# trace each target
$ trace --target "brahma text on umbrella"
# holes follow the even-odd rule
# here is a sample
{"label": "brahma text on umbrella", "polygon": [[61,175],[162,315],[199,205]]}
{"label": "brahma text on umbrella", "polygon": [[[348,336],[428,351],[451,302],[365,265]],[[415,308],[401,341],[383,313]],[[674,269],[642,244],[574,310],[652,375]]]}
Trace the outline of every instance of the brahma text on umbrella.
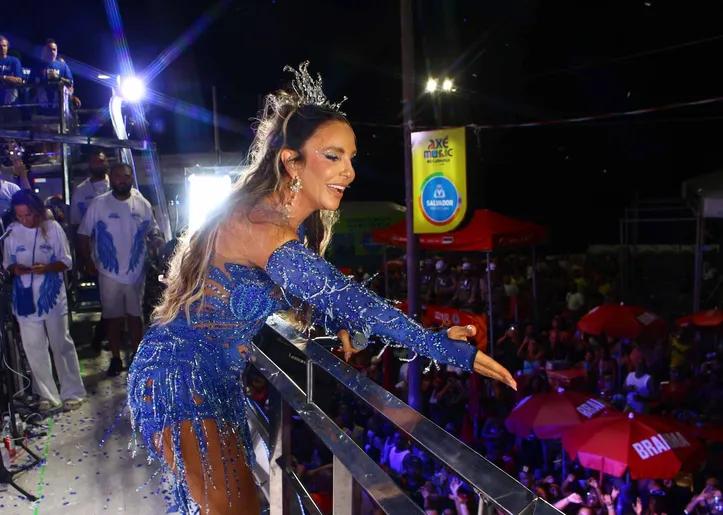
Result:
{"label": "brahma text on umbrella", "polygon": [[576,409],[579,413],[587,418],[591,418],[601,411],[605,409],[606,405],[601,402],[594,399],[590,399],[579,405]]}
{"label": "brahma text on umbrella", "polygon": [[632,444],[633,447],[641,459],[645,460],[658,455],[664,452],[674,449],[683,448],[691,445],[682,434],[678,432],[672,433],[662,433]]}

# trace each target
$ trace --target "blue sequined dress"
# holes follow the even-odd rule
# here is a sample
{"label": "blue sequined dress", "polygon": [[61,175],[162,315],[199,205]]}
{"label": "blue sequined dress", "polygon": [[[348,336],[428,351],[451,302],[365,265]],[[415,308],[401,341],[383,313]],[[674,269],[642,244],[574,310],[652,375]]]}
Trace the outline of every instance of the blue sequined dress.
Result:
{"label": "blue sequined dress", "polygon": [[[290,241],[276,249],[270,257],[265,270],[216,260],[210,268],[203,302],[191,308],[190,324],[182,314],[169,324],[153,327],[147,332],[130,369],[128,377],[128,397],[134,434],[140,436],[152,459],[157,460],[166,467],[159,436],[166,430],[170,435],[176,463],[174,493],[179,510],[185,515],[193,505],[185,480],[185,469],[180,450],[181,422],[191,422],[203,461],[207,441],[201,424],[203,420],[216,420],[222,442],[234,437],[244,445],[246,464],[253,466],[254,458],[246,417],[242,377],[250,356],[251,340],[271,314],[287,309],[298,300],[306,301],[315,308],[318,320],[328,327],[345,327],[353,334],[358,332],[402,345],[442,363],[472,371],[477,349],[470,344],[449,339],[444,332],[433,332],[424,329],[381,298],[346,277],[322,258],[296,241]],[[208,471],[209,463],[202,463]],[[232,460],[244,457],[226,457]]]}

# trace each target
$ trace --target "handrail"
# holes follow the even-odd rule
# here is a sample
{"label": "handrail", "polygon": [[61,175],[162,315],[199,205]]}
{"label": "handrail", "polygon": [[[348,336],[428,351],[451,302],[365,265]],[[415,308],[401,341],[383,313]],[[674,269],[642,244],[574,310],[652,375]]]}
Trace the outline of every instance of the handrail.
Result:
{"label": "handrail", "polygon": [[[385,472],[381,470],[367,454],[359,447],[318,407],[312,403],[308,403],[305,394],[289,376],[261,350],[254,346],[252,360],[256,367],[277,390],[285,402],[289,404],[316,434],[338,460],[379,505],[387,513],[424,514],[423,510],[406,495]],[[274,510],[274,499],[270,499]],[[272,462],[272,466],[279,464]]]}
{"label": "handrail", "polygon": [[[487,504],[509,515],[540,513],[559,514],[560,512],[537,496],[513,478],[368,378],[362,375],[318,344],[302,335],[279,316],[274,315],[267,320],[267,326],[302,352],[308,357],[306,394],[282,369],[254,345],[253,358],[256,366],[281,395],[323,441],[338,460],[380,506],[386,513],[418,513],[419,509],[364,452],[313,403],[313,367],[319,367],[346,386],[354,394],[405,432],[418,444],[426,449],[466,481]],[[400,498],[400,494],[409,502],[405,503]]]}
{"label": "handrail", "polygon": [[276,465],[280,467],[286,477],[290,482],[292,487],[299,497],[301,502],[306,510],[313,515],[323,515],[323,513],[311,496],[309,492],[303,484],[300,479],[288,463],[286,463],[283,457],[276,460]]}
{"label": "handrail", "polygon": [[152,141],[142,140],[122,140],[115,138],[110,138],[87,136],[71,134],[61,134],[49,132],[22,130],[8,130],[0,129],[0,138],[18,140],[31,140],[39,142],[56,143],[64,143],[74,145],[90,145],[108,148],[127,148],[140,151],[149,150],[155,150],[155,146]]}

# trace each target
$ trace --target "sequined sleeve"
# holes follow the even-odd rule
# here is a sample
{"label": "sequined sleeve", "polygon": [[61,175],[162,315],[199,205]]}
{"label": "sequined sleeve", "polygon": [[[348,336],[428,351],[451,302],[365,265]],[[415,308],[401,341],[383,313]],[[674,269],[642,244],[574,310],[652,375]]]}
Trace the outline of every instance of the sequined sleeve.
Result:
{"label": "sequined sleeve", "polygon": [[270,278],[280,286],[285,294],[301,299],[315,307],[318,312],[333,320],[353,333],[360,332],[369,337],[373,335],[381,338],[387,342],[401,344],[417,353],[431,358],[441,363],[472,371],[477,348],[465,342],[449,339],[445,332],[434,332],[425,329],[377,295],[347,277],[317,254],[303,246],[300,242],[293,240],[282,245],[274,251],[267,262],[266,271]]}

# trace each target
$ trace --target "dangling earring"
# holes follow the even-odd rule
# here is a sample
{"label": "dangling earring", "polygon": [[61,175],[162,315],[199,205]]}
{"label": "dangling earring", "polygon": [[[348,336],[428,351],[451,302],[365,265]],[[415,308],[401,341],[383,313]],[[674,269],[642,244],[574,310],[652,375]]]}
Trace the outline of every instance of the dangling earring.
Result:
{"label": "dangling earring", "polygon": [[298,176],[296,176],[292,181],[290,185],[290,190],[295,194],[297,194],[302,188],[302,184]]}
{"label": "dangling earring", "polygon": [[284,206],[286,213],[286,215],[288,218],[290,209],[293,205],[296,199],[297,194],[303,187],[301,182],[298,176],[294,177],[289,186],[291,193],[290,197],[288,201]]}

